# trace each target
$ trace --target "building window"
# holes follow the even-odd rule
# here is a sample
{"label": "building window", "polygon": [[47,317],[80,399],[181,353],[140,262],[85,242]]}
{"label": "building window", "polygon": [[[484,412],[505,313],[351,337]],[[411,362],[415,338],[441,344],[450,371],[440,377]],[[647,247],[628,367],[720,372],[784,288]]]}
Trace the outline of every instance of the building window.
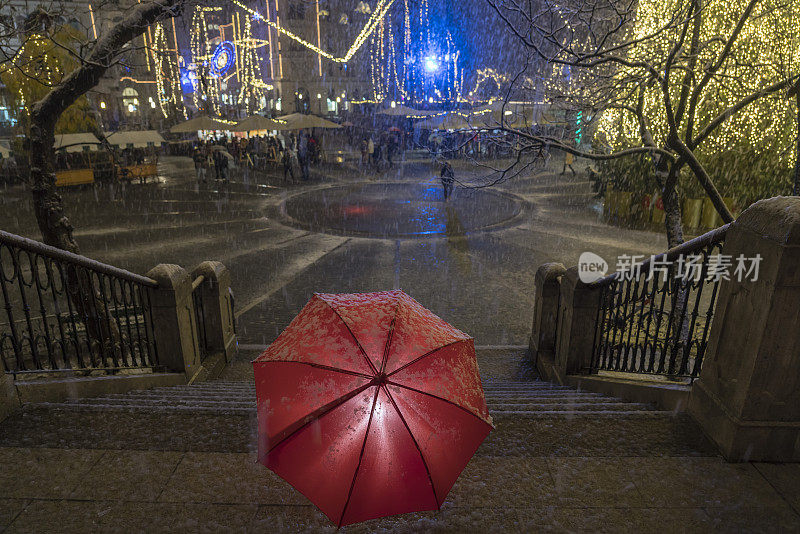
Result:
{"label": "building window", "polygon": [[138,110],[139,102],[138,97],[138,93],[134,88],[128,87],[123,90],[122,95],[122,99],[123,107],[124,111],[130,114],[134,113]]}

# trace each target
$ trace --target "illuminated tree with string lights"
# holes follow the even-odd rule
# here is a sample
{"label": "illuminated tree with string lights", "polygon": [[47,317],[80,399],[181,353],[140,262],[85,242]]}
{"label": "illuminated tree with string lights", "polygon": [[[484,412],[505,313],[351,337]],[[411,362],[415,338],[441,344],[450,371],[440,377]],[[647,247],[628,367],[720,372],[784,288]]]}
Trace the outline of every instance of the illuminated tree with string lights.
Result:
{"label": "illuminated tree with string lights", "polygon": [[792,167],[797,111],[787,97],[787,90],[798,82],[800,67],[800,7],[789,0],[597,0],[549,4],[550,9],[535,13],[516,0],[487,0],[525,47],[552,65],[555,77],[570,75],[569,85],[579,85],[582,90],[548,97],[571,111],[591,110],[609,144],[604,151],[587,151],[564,139],[534,133],[516,132],[529,145],[549,144],[576,155],[606,161],[629,156],[650,161],[651,176],[663,195],[666,231],[671,246],[683,241],[679,189],[682,177],[690,176],[712,203],[724,221],[733,220],[717,185],[723,180],[718,170],[726,166],[735,181],[735,162],[743,169],[745,158],[770,157],[786,170]]}
{"label": "illuminated tree with string lights", "polygon": [[[76,59],[69,51],[71,47],[77,49],[82,41],[80,34],[70,27],[57,28],[47,24],[27,34],[21,45],[10,59],[0,69],[0,78],[6,87],[9,100],[9,111],[18,124],[21,133],[27,133],[30,126],[30,107],[62,81],[66,73],[75,68]],[[96,123],[87,99],[83,96],[66,109],[55,126],[58,133],[82,132],[96,128]]]}

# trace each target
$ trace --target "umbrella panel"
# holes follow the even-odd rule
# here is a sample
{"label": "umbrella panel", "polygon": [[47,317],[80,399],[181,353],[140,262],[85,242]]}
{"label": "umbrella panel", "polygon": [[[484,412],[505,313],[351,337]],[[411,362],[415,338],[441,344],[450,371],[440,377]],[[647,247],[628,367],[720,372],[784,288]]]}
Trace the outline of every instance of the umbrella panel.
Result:
{"label": "umbrella panel", "polygon": [[404,387],[389,384],[382,386],[371,386],[296,431],[260,457],[260,461],[291,484],[313,502],[332,521],[340,526],[384,516],[415,511],[438,509],[468,461],[491,430],[491,426],[454,404]]}
{"label": "umbrella panel", "polygon": [[389,343],[388,337],[393,328],[393,322],[398,306],[396,296],[390,292],[356,295],[318,294],[318,297],[329,306],[345,324],[360,348],[365,353],[376,370],[382,367],[385,349]]}

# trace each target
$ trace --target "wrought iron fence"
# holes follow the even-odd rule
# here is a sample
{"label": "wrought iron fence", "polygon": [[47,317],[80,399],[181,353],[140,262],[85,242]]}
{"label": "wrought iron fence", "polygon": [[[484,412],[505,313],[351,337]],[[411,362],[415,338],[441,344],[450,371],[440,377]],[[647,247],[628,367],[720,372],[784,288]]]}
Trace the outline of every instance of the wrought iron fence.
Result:
{"label": "wrought iron fence", "polygon": [[4,308],[4,317],[0,317],[0,357],[5,373],[42,373],[81,370],[115,371],[134,368],[159,368],[153,332],[149,289],[158,286],[154,280],[0,230],[0,279]]}
{"label": "wrought iron fence", "polygon": [[205,359],[209,352],[207,338],[205,309],[203,297],[203,293],[200,289],[205,280],[204,275],[200,275],[192,282],[192,295],[195,318],[195,322],[197,329],[198,346],[200,351],[201,360]]}
{"label": "wrought iron fence", "polygon": [[715,306],[720,278],[713,275],[711,258],[718,258],[729,225],[725,225],[659,255],[648,258],[626,276],[616,272],[594,283],[600,292],[591,368],[592,372],[609,371],[667,376],[672,378],[693,380],[699,376]]}

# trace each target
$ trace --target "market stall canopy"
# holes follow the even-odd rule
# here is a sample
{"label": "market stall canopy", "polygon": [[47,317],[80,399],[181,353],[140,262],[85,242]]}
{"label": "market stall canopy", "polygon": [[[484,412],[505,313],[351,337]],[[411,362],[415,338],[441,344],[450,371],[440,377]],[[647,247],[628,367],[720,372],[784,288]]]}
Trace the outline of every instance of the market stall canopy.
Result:
{"label": "market stall canopy", "polygon": [[68,152],[82,152],[87,150],[92,151],[97,151],[100,143],[96,136],[91,133],[77,133],[73,134],[59,134],[55,135],[54,149],[58,150],[63,148]]}
{"label": "market stall canopy", "polygon": [[212,130],[229,131],[234,126],[219,119],[212,118],[207,116],[199,116],[174,126],[170,130],[171,133],[190,133],[202,130]]}
{"label": "market stall canopy", "polygon": [[420,118],[430,116],[439,112],[432,111],[418,110],[402,105],[400,105],[393,108],[388,108],[377,113],[380,114],[394,116],[402,116],[414,118]]}
{"label": "market stall canopy", "polygon": [[[495,129],[499,127],[501,123],[501,118],[503,119],[502,123],[507,127],[514,128],[520,128],[532,126],[534,122],[534,105],[530,103],[512,103],[499,100],[491,103],[472,112],[474,116],[483,116],[482,122],[488,126],[494,125]],[[541,115],[541,106],[536,106],[539,110]]]}
{"label": "market stall canopy", "polygon": [[489,130],[498,129],[503,126],[507,128],[520,128],[532,126],[533,109],[526,109],[517,111],[484,109],[471,112],[452,112],[437,116],[428,118],[414,125],[414,129],[441,130]]}
{"label": "market stall canopy", "polygon": [[278,119],[287,123],[279,128],[281,130],[296,130],[316,128],[320,128],[337,129],[342,127],[338,124],[314,115],[309,115],[298,113],[294,113],[280,117]]}
{"label": "market stall canopy", "polygon": [[286,125],[284,122],[275,120],[259,115],[254,115],[238,122],[232,131],[243,132],[265,130],[279,130]]}
{"label": "market stall canopy", "polygon": [[109,143],[124,148],[132,147],[137,148],[144,148],[150,146],[161,146],[165,141],[161,135],[156,130],[147,130],[145,131],[121,131],[112,133],[107,135],[107,139]]}
{"label": "market stall canopy", "polygon": [[441,130],[443,131],[450,130],[471,129],[471,126],[465,116],[456,112],[451,112],[428,118],[414,125],[414,129]]}

